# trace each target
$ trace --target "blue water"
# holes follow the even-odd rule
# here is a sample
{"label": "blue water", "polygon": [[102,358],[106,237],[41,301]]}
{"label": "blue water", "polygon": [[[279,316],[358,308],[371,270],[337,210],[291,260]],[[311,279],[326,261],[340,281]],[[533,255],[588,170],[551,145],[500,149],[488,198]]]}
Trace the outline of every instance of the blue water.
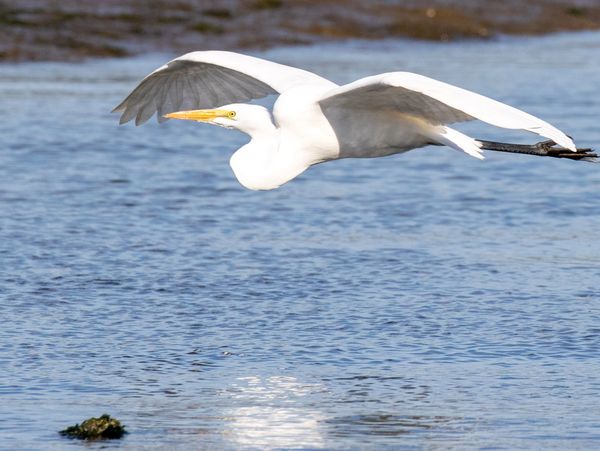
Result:
{"label": "blue water", "polygon": [[[600,195],[600,166],[587,163],[490,153],[484,163],[447,148],[429,148],[383,159],[338,161],[315,167],[277,191],[251,192],[239,187],[228,166],[229,155],[246,139],[241,134],[206,125],[178,122],[121,128],[109,112],[146,72],[164,63],[168,54],[132,59],[92,61],[82,64],[25,64],[0,66],[0,449],[482,449],[598,449],[600,445]],[[600,116],[600,33],[584,33],[540,38],[442,44],[394,41],[277,49],[260,55],[320,72],[340,82],[392,69],[415,71],[479,91],[539,115],[573,135],[580,146],[600,147],[598,120]],[[58,436],[58,429],[106,412],[122,420],[130,432],[124,440],[84,445]],[[535,137],[468,123],[463,129],[480,138],[532,141]]]}

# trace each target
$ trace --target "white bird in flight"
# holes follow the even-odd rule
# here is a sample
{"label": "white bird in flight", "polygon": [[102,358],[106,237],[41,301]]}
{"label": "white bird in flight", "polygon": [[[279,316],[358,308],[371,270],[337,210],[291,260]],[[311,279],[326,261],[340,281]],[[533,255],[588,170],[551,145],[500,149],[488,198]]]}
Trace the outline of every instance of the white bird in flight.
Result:
{"label": "white bird in flight", "polygon": [[[235,152],[229,162],[237,179],[247,189],[268,190],[277,188],[301,174],[312,165],[342,158],[369,158],[386,156],[429,145],[446,145],[482,160],[483,149],[593,161],[598,157],[588,149],[577,149],[571,138],[547,122],[515,108],[470,91],[417,74],[405,72],[392,72],[371,76],[340,86],[311,72],[254,57],[228,51],[195,51],[176,58],[149,74],[113,111],[121,113],[120,124],[135,119],[136,126],[145,123],[156,111],[159,123],[170,118],[200,121],[242,131],[250,136],[250,141]],[[531,146],[476,140],[447,125],[475,119],[501,128],[526,130],[549,139]],[[264,106],[243,103],[273,94],[279,94],[271,113]]]}

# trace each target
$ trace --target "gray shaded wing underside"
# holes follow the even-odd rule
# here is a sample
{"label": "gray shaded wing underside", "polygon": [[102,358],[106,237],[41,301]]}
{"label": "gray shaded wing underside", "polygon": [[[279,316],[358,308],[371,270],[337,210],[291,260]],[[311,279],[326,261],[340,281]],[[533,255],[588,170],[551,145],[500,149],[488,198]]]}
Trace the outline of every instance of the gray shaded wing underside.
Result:
{"label": "gray shaded wing underside", "polygon": [[324,98],[319,103],[338,140],[340,157],[373,157],[387,155],[427,145],[430,139],[423,134],[414,118],[435,126],[439,125],[472,120],[473,117],[463,112],[420,92],[383,83],[373,83]]}
{"label": "gray shaded wing underside", "polygon": [[112,112],[121,112],[120,125],[135,119],[136,125],[140,125],[148,120],[157,112],[157,118],[160,123],[168,120],[162,115],[177,111],[213,108],[232,103],[241,103],[260,98],[277,93],[272,87],[265,83],[241,72],[213,64],[186,60],[174,60],[165,67],[147,76]]}
{"label": "gray shaded wing underside", "polygon": [[401,87],[384,84],[374,84],[320,100],[320,104],[325,115],[331,110],[342,109],[349,111],[393,111],[421,119],[433,125],[442,125],[473,120],[473,117],[460,110],[454,108],[425,94]]}

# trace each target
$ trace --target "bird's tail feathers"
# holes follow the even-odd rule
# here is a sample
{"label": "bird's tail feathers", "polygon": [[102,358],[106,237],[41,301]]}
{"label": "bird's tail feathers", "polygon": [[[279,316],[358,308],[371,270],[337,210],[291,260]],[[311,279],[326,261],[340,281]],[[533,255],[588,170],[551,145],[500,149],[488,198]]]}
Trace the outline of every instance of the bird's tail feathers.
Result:
{"label": "bird's tail feathers", "polygon": [[436,128],[430,137],[437,143],[442,144],[464,152],[471,156],[481,160],[485,158],[483,155],[483,151],[481,148],[481,143],[474,139],[460,132],[449,127],[441,126]]}

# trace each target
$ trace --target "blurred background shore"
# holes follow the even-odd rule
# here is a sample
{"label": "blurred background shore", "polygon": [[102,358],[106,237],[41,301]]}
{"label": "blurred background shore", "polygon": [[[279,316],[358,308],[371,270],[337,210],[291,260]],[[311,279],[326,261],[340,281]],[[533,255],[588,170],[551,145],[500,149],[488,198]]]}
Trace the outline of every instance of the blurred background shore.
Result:
{"label": "blurred background shore", "polygon": [[564,31],[600,29],[600,2],[589,0],[432,0],[426,2],[413,0],[378,0],[366,2],[357,0],[224,0],[218,2],[195,0],[105,0],[101,2],[89,0],[23,0],[18,2],[0,1],[0,61],[73,60],[89,57],[114,57],[135,55],[146,52],[183,52],[202,49],[261,49],[283,45],[307,44],[325,41],[349,39],[375,39],[402,37],[440,41],[463,39],[490,39],[501,34],[532,35]]}

